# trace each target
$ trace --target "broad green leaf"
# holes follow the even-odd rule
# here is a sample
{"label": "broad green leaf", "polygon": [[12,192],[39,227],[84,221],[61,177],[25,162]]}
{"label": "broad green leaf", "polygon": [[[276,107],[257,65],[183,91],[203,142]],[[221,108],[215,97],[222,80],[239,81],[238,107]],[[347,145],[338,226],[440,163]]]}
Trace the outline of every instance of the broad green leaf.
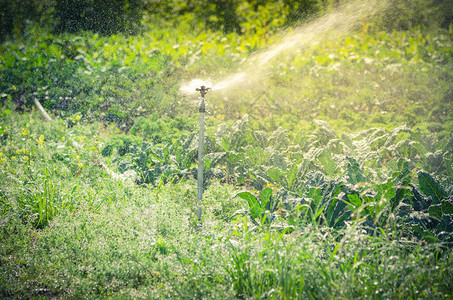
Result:
{"label": "broad green leaf", "polygon": [[267,158],[267,162],[266,163],[271,166],[275,167],[283,171],[287,169],[287,163],[285,159],[285,156],[280,152],[273,149],[270,149],[269,154]]}
{"label": "broad green leaf", "polygon": [[288,189],[291,189],[295,180],[297,180],[297,176],[299,173],[299,164],[300,162],[295,163],[297,164],[293,164],[293,165],[289,171],[286,175],[287,180],[286,180],[288,185]]}
{"label": "broad green leaf", "polygon": [[352,184],[356,184],[360,182],[364,182],[365,178],[361,169],[358,163],[354,158],[348,157],[347,156],[348,163],[349,161],[347,168],[348,182]]}
{"label": "broad green leaf", "polygon": [[418,178],[420,189],[427,197],[431,196],[434,203],[434,204],[438,204],[439,203],[447,196],[446,193],[440,185],[430,174],[426,172],[421,171],[419,172],[418,173]]}
{"label": "broad green leaf", "polygon": [[351,203],[352,204],[356,207],[358,207],[362,205],[362,201],[358,195],[357,194],[353,194],[351,195],[347,195],[348,198]]}
{"label": "broad green leaf", "polygon": [[255,196],[249,192],[241,192],[236,195],[236,196],[241,198],[247,201],[249,205],[250,213],[251,217],[254,219],[260,218],[261,213],[262,215],[263,210],[261,207],[259,202]]}
{"label": "broad green leaf", "polygon": [[214,168],[215,167],[225,158],[227,154],[224,152],[217,152],[215,153],[210,153],[206,154],[205,158],[210,160],[210,168]]}
{"label": "broad green leaf", "polygon": [[323,186],[326,182],[326,180],[321,172],[314,172],[310,171],[306,176],[306,184],[311,187],[319,187]]}
{"label": "broad green leaf", "polygon": [[332,198],[330,201],[330,202],[325,210],[325,215],[330,225],[330,221],[331,219],[336,206],[339,200],[338,198]]}
{"label": "broad green leaf", "polygon": [[299,171],[298,164],[293,164],[292,168],[287,172],[287,188],[290,189],[291,189],[292,186],[294,181],[298,178],[297,177]]}
{"label": "broad green leaf", "polygon": [[390,181],[388,181],[386,185],[386,189],[387,188],[384,195],[385,199],[387,199],[389,200],[395,197],[396,194],[395,191],[393,183]]}
{"label": "broad green leaf", "polygon": [[444,214],[440,223],[437,227],[438,227],[439,231],[445,231],[452,235],[453,231],[453,215],[451,214]]}
{"label": "broad green leaf", "polygon": [[231,150],[230,149],[231,144],[228,138],[228,136],[222,136],[221,144],[225,151]]}
{"label": "broad green leaf", "polygon": [[284,181],[285,175],[280,169],[279,169],[275,167],[272,167],[268,169],[267,174],[268,175],[270,179],[276,183],[282,184],[283,179]]}
{"label": "broad green leaf", "polygon": [[416,186],[412,185],[411,184],[413,196],[412,201],[412,205],[414,210],[417,211],[421,211],[428,208],[428,199],[425,198],[421,193]]}
{"label": "broad green leaf", "polygon": [[246,156],[250,164],[257,167],[261,166],[266,161],[268,154],[264,149],[259,147],[250,146],[246,148]]}
{"label": "broad green leaf", "polygon": [[269,143],[269,141],[265,132],[261,131],[252,131],[252,134],[255,139],[258,143],[260,147],[260,148],[264,149],[264,148],[268,147]]}
{"label": "broad green leaf", "polygon": [[431,205],[428,210],[430,216],[433,217],[440,219],[442,218],[442,208],[440,204],[436,205]]}
{"label": "broad green leaf", "polygon": [[325,171],[328,176],[333,177],[336,175],[336,169],[337,165],[333,159],[331,158],[327,152],[323,152],[323,154],[318,157],[319,162],[321,163],[324,168]]}
{"label": "broad green leaf", "polygon": [[445,214],[453,214],[453,206],[450,202],[446,201],[443,201],[442,206],[442,213]]}
{"label": "broad green leaf", "polygon": [[401,200],[403,200],[405,196],[406,195],[408,190],[405,188],[400,188],[396,189],[395,195],[390,201],[391,205],[391,209],[392,211],[400,204]]}
{"label": "broad green leaf", "polygon": [[322,200],[322,192],[321,188],[313,188],[315,187],[311,188],[310,189],[307,196],[309,196],[307,197],[314,200],[312,202],[316,208],[318,206],[321,204]]}
{"label": "broad green leaf", "polygon": [[337,221],[336,223],[338,216],[339,218],[341,211],[342,213],[346,206],[346,202],[342,200],[344,199],[339,199],[339,200],[336,205],[329,222],[331,227],[333,227],[338,223]]}
{"label": "broad green leaf", "polygon": [[266,188],[262,190],[260,195],[261,205],[262,209],[266,210],[270,210],[270,206],[272,198],[272,189],[269,187]]}

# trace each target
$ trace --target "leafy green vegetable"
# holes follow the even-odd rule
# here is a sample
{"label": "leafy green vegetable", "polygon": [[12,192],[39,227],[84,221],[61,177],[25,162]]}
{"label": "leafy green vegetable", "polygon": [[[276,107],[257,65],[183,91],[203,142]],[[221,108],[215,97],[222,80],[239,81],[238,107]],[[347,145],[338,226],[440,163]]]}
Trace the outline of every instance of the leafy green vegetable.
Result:
{"label": "leafy green vegetable", "polygon": [[421,171],[416,175],[418,175],[418,179],[420,187],[420,189],[426,196],[431,197],[435,204],[439,203],[446,197],[446,193],[440,185],[431,175],[426,172],[422,171]]}

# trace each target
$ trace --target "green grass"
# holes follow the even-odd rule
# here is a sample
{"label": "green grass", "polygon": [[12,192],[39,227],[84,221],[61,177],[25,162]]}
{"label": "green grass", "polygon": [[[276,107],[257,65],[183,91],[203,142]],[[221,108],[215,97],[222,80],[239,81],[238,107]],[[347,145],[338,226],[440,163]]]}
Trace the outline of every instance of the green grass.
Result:
{"label": "green grass", "polygon": [[[250,232],[244,221],[226,222],[217,218],[208,208],[201,231],[193,227],[189,219],[193,216],[187,194],[194,186],[184,184],[177,186],[168,185],[158,192],[135,187],[126,203],[110,203],[97,212],[81,209],[74,213],[61,215],[46,229],[36,232],[26,225],[10,223],[2,226],[2,296],[36,297],[40,295],[63,298],[98,297],[139,297],[217,298],[221,296],[232,298],[238,297],[275,298],[291,299],[296,297],[337,298],[365,297],[416,298],[420,297],[449,298],[452,281],[452,252],[437,245],[426,245],[403,239],[398,241],[383,233],[378,236],[369,236],[356,226],[336,231],[310,224],[290,234],[261,230]],[[216,202],[228,202],[224,187],[216,185],[209,188],[207,197],[216,196]],[[26,240],[12,249],[4,249],[13,243],[11,236]]]}
{"label": "green grass", "polygon": [[[30,116],[13,113],[6,116],[9,136],[3,140],[2,187],[1,200],[2,220],[0,224],[0,293],[3,298],[168,298],[280,298],[284,299],[303,298],[451,298],[453,252],[450,244],[430,243],[385,226],[371,234],[356,220],[351,220],[346,227],[334,229],[316,221],[302,220],[290,234],[268,227],[254,227],[247,217],[238,216],[231,218],[236,210],[248,208],[247,201],[234,196],[242,187],[212,182],[205,192],[202,226],[197,225],[195,213],[196,183],[192,179],[166,184],[140,186],[129,180],[124,181],[112,175],[115,168],[100,152],[108,137],[119,135],[109,128],[101,129],[99,124],[84,125],[80,124],[68,129],[57,120],[45,124],[35,113]],[[35,196],[26,198],[38,205],[45,198],[55,211],[46,222],[39,222],[40,215],[22,208],[19,201],[27,191],[33,191]],[[33,149],[40,143],[24,139],[23,128],[28,128],[30,134],[44,134],[43,149]],[[30,152],[27,160],[10,160],[16,148],[27,148]],[[79,142],[79,148],[72,145],[71,139]],[[63,159],[52,160],[58,153]]]}

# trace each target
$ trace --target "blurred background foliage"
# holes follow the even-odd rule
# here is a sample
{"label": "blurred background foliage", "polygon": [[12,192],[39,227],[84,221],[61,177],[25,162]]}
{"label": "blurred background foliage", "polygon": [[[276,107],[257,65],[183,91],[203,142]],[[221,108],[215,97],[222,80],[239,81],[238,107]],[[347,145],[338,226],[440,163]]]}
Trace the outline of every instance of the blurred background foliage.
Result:
{"label": "blurred background foliage", "polygon": [[105,35],[113,34],[119,32],[124,32],[135,33],[143,12],[143,2],[139,0],[57,0],[54,7],[55,11],[54,16],[55,20],[54,27],[55,31],[60,32],[66,32],[75,33],[81,30],[90,30]]}
{"label": "blurred background foliage", "polygon": [[[153,0],[0,0],[0,79],[0,105],[21,111],[32,108],[36,97],[55,116],[66,118],[79,112],[88,122],[97,120],[118,125],[122,130],[129,131],[137,117],[155,114],[174,118],[180,114],[187,116],[193,109],[192,98],[179,94],[180,83],[197,78],[222,79],[234,72],[250,55],[277,41],[279,34],[335,9],[339,5],[355,0],[264,1],[222,0],[171,0],[167,1]],[[261,119],[270,118],[269,124],[288,128],[292,122],[275,119],[286,114],[297,120],[309,121],[315,118],[335,120],[336,130],[347,128],[355,130],[376,126],[386,126],[390,129],[406,123],[410,126],[419,126],[432,132],[450,132],[453,125],[451,102],[452,24],[453,0],[394,0],[384,13],[360,23],[357,31],[343,40],[322,43],[298,54],[279,59],[272,67],[273,74],[258,87],[225,96],[212,94],[211,111],[219,121],[235,120],[247,113]]]}
{"label": "blurred background foliage", "polygon": [[[154,26],[162,22],[173,23],[186,22],[195,29],[201,24],[205,29],[220,30],[226,33],[235,32],[241,34],[253,33],[257,30],[263,30],[271,32],[280,26],[286,26],[315,17],[333,8],[343,2],[350,2],[350,0],[308,0],[304,1],[290,0],[269,1],[257,0],[248,1],[238,0],[191,0],[187,1],[177,0],[161,1],[157,0],[0,0],[0,40],[4,40],[8,37],[20,38],[28,24],[35,23],[46,28],[50,28],[59,33],[65,32],[74,33],[84,30],[89,30],[104,35],[122,32],[130,34],[134,34],[138,32],[144,19],[152,22],[147,24]],[[439,26],[447,28],[453,18],[453,2],[449,0],[394,0],[388,9],[387,13],[376,22],[381,29],[401,29],[405,30],[417,26]]]}
{"label": "blurred background foliage", "polygon": [[25,32],[25,28],[32,23],[38,23],[42,25],[46,24],[50,26],[54,19],[53,14],[55,4],[53,0],[45,0],[41,1],[35,0],[24,0],[20,1],[0,0],[0,41],[4,41],[8,37],[21,39],[21,35]]}

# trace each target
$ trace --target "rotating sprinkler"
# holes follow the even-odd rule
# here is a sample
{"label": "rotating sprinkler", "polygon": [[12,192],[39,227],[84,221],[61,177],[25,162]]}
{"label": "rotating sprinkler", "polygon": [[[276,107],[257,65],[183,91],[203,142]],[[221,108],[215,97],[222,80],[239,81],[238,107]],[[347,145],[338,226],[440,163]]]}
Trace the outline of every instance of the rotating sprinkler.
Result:
{"label": "rotating sprinkler", "polygon": [[203,163],[204,157],[203,159],[204,145],[204,128],[205,130],[204,121],[204,117],[206,110],[206,106],[205,97],[206,93],[212,89],[203,85],[195,90],[200,92],[199,103],[199,111],[200,115],[199,122],[199,137],[198,160],[198,172],[197,177],[198,181],[197,192],[198,190],[197,197],[197,217],[199,222],[201,222],[202,209],[201,207],[203,191],[203,176],[204,168]]}

